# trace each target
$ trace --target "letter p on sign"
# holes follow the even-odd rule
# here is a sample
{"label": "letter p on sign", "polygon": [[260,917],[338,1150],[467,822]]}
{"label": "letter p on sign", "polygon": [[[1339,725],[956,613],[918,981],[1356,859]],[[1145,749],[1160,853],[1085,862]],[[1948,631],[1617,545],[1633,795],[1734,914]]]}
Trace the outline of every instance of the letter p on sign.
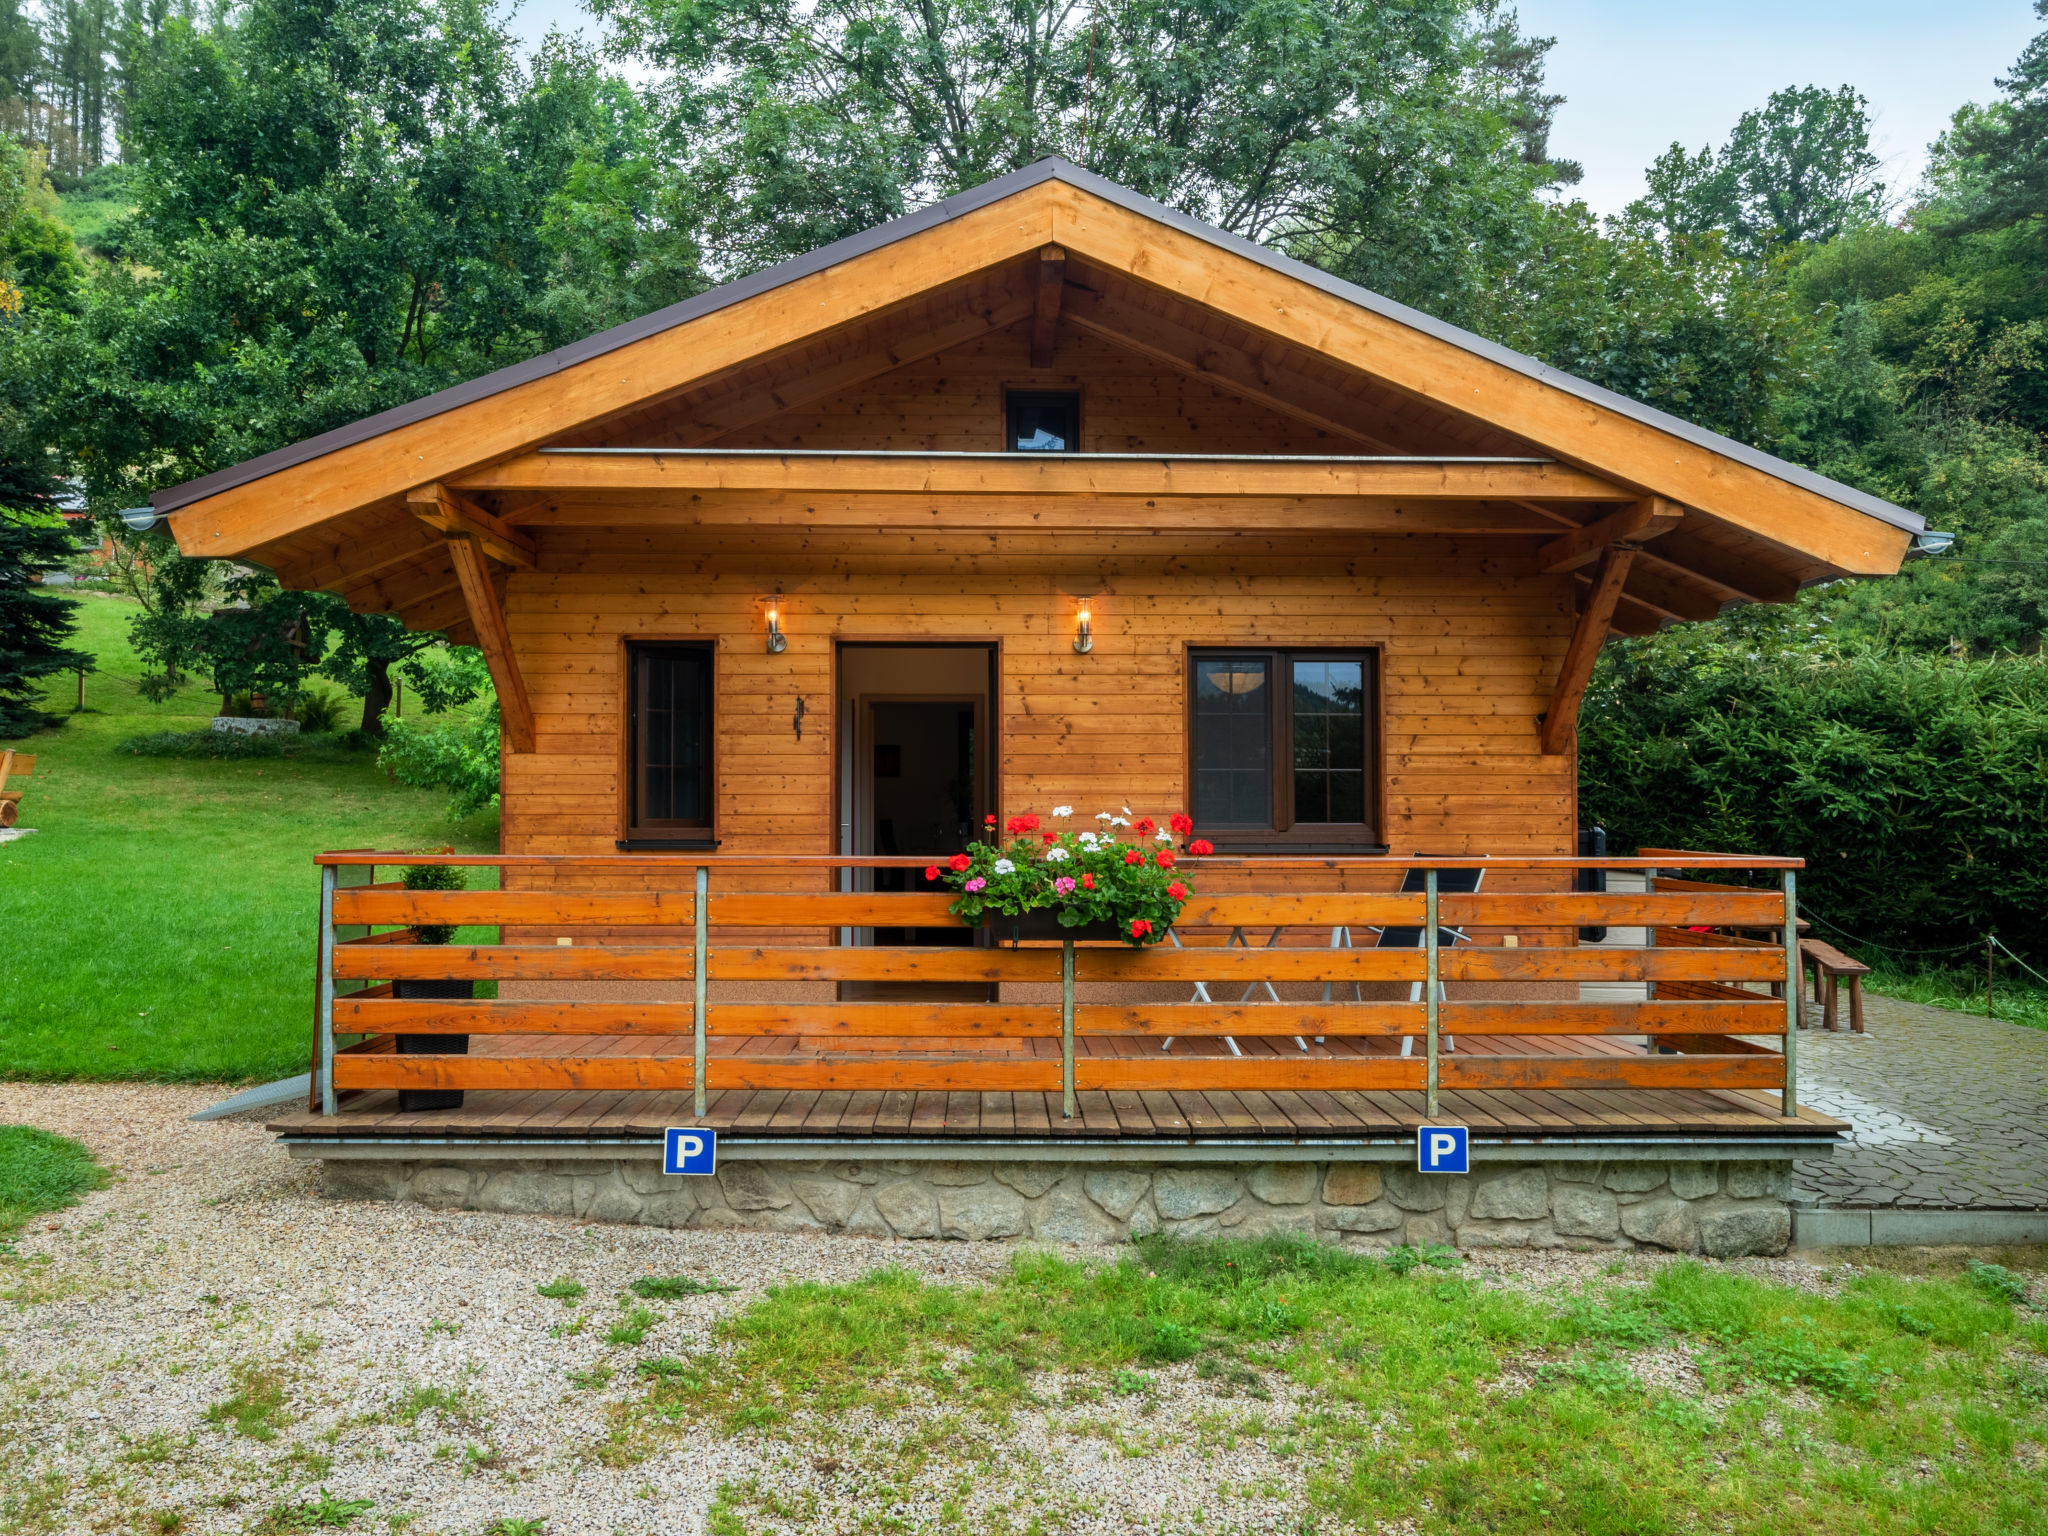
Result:
{"label": "letter p on sign", "polygon": [[1469,1172],[1469,1134],[1467,1128],[1455,1126],[1422,1126],[1418,1132],[1418,1170],[1427,1173],[1449,1173],[1464,1174]]}
{"label": "letter p on sign", "polygon": [[665,1174],[707,1176],[715,1173],[716,1157],[716,1131],[709,1128],[686,1127],[665,1129],[663,1169]]}

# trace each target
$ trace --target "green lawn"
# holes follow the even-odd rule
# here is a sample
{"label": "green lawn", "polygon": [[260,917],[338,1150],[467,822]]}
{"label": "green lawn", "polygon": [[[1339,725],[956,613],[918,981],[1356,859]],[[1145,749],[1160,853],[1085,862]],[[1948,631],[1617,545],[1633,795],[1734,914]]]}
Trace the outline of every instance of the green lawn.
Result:
{"label": "green lawn", "polygon": [[[39,757],[21,809],[21,824],[38,832],[0,849],[0,1077],[258,1082],[305,1070],[310,1049],[318,878],[310,857],[322,848],[455,846],[459,851],[496,851],[496,823],[451,825],[440,795],[392,786],[367,751],[318,762],[294,758],[216,761],[130,756],[117,748],[122,739],[149,732],[204,729],[218,699],[195,685],[161,706],[143,701],[134,687],[141,670],[125,639],[133,604],[111,596],[82,595],[78,647],[98,656],[100,671],[87,677],[85,712],[14,746]],[[50,687],[50,707],[69,711],[77,696],[75,675]]]}
{"label": "green lawn", "polygon": [[[2040,1473],[2048,1443],[2048,1330],[2015,1273],[1987,1264],[1928,1279],[1841,1269],[1815,1294],[1693,1261],[1640,1270],[1618,1257],[1602,1280],[1541,1296],[1466,1279],[1455,1254],[1401,1250],[1379,1261],[1299,1239],[1181,1244],[1150,1239],[1106,1266],[1023,1253],[993,1286],[934,1284],[891,1270],[846,1285],[792,1284],[720,1319],[701,1354],[640,1360],[641,1393],[619,1406],[599,1456],[617,1466],[716,1434],[766,1433],[793,1447],[769,1472],[724,1486],[706,1527],[715,1533],[836,1528],[850,1511],[885,1508],[924,1488],[953,1492],[943,1521],[968,1530],[974,1445],[1001,1446],[1005,1421],[1057,1392],[1067,1432],[1087,1433],[1091,1406],[1121,1401],[1139,1408],[1098,1426],[1122,1458],[1155,1453],[1144,1426],[1164,1371],[1186,1367],[1215,1403],[1200,1429],[1211,1451],[1254,1439],[1305,1470],[1313,1530],[1329,1515],[1356,1529],[1642,1535],[1693,1531],[1997,1535],[2048,1530]],[[1087,1512],[1085,1496],[1050,1484],[1026,1493],[983,1529],[1056,1529]],[[819,1457],[844,1470],[823,1490],[801,1472]],[[876,1415],[852,1435],[837,1429],[851,1410]],[[1313,1395],[1283,1409],[1282,1383]]]}
{"label": "green lawn", "polygon": [[10,1239],[34,1216],[73,1205],[80,1193],[103,1186],[109,1177],[87,1148],[72,1140],[35,1128],[16,1125],[0,1125],[0,1243]]}

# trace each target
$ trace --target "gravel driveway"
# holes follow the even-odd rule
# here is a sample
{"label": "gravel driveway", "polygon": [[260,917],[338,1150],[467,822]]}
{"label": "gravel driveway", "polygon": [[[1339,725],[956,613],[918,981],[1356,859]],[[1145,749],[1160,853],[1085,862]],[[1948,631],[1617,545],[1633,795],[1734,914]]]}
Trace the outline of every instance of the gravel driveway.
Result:
{"label": "gravel driveway", "polygon": [[[705,1531],[722,1484],[765,1490],[798,1514],[789,1529],[934,1529],[965,1512],[967,1528],[1082,1532],[1299,1530],[1304,1470],[1288,1453],[1285,1426],[1299,1407],[1278,1377],[1271,1401],[1236,1405],[1280,1430],[1239,1436],[1182,1366],[1166,1370],[1144,1405],[1047,1379],[1001,1435],[937,1410],[728,1437],[714,1431],[663,1442],[640,1461],[605,1454],[613,1406],[637,1395],[635,1360],[702,1349],[712,1320],[780,1281],[848,1281],[885,1264],[955,1281],[993,1275],[1007,1264],[1005,1246],[622,1227],[321,1198],[312,1165],[291,1162],[254,1120],[190,1123],[184,1115],[222,1096],[207,1088],[0,1084],[0,1123],[29,1123],[85,1141],[117,1175],[113,1186],[24,1232],[0,1270],[0,1529],[28,1531],[241,1532],[308,1528],[302,1507],[327,1497],[329,1520],[363,1532],[664,1533]],[[605,1342],[627,1283],[649,1273],[714,1279],[738,1290],[652,1304],[660,1319],[633,1348]],[[1509,1283],[1547,1284],[1591,1273],[1611,1255],[1505,1254],[1474,1262]],[[579,1308],[537,1295],[535,1286],[567,1275],[588,1289]],[[1744,1265],[1795,1282],[1806,1270],[1792,1260]]]}

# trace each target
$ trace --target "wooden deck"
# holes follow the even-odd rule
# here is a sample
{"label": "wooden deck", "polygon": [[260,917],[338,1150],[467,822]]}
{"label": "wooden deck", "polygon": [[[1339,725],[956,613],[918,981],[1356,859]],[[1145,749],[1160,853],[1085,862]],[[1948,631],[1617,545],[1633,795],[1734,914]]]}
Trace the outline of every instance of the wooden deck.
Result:
{"label": "wooden deck", "polygon": [[[321,1002],[311,1110],[274,1123],[292,1139],[634,1139],[693,1122],[760,1139],[1371,1140],[1408,1136],[1429,1118],[1468,1125],[1480,1138],[1831,1138],[1837,1122],[1780,1107],[1795,1073],[1783,987],[1795,913],[1786,893],[1692,880],[1684,888],[1575,893],[1576,865],[1567,859],[1431,860],[1426,882],[1418,859],[1203,860],[1171,945],[877,947],[839,941],[850,932],[951,923],[945,896],[831,890],[832,866],[903,861],[447,857],[431,861],[496,865],[502,888],[412,892],[375,881],[374,866],[419,862],[420,855],[326,854]],[[496,943],[423,945],[407,924],[496,926]],[[400,1090],[462,1090],[462,1110],[402,1112]],[[1483,868],[1486,892],[1437,893],[1443,865]],[[1580,942],[1586,925],[1632,925],[1620,946]],[[450,996],[443,982],[498,981],[498,997]],[[1758,942],[1731,931],[1776,925],[1787,943]],[[334,870],[354,867],[370,882],[339,886]],[[466,1035],[465,1055],[430,1042]]]}
{"label": "wooden deck", "polygon": [[[686,1092],[470,1090],[460,1110],[401,1113],[394,1091],[368,1091],[345,1100],[333,1117],[306,1111],[272,1121],[269,1129],[296,1138],[654,1139],[668,1126],[698,1124],[757,1138],[969,1138],[981,1140],[1366,1140],[1410,1138],[1426,1118],[1422,1092],[1329,1090],[1081,1090],[1074,1117],[1064,1117],[1059,1092],[732,1089],[713,1094],[700,1121]],[[1691,1089],[1444,1090],[1436,1120],[1468,1126],[1478,1138],[1830,1138],[1846,1128],[1841,1122],[1804,1108],[1791,1120],[1781,1114],[1776,1093]],[[1466,1047],[1470,1054],[1645,1054],[1642,1047],[1610,1039],[1490,1037]],[[619,1037],[548,1042],[583,1058],[611,1055],[690,1057],[690,1037]],[[1389,1042],[1333,1040],[1298,1051],[1288,1042],[1248,1039],[1239,1045],[1246,1059],[1389,1054]],[[745,1042],[783,1058],[810,1054],[822,1063],[852,1054],[789,1037]],[[477,1055],[530,1055],[542,1048],[518,1036],[474,1041]],[[1082,1042],[1090,1057],[1136,1055],[1139,1042],[1094,1040]],[[1219,1042],[1176,1042],[1174,1054],[1214,1058],[1226,1054]],[[926,1059],[980,1054],[923,1052]],[[1157,1042],[1143,1042],[1147,1055],[1158,1056]]]}

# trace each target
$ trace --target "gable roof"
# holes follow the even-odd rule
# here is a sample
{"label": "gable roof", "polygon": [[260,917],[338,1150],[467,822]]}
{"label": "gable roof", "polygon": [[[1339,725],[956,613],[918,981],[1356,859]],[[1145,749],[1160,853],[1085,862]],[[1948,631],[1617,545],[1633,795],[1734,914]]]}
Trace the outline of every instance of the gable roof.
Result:
{"label": "gable roof", "polygon": [[1056,180],[1227,251],[1351,304],[1633,421],[1728,458],[1902,530],[1918,533],[1926,524],[1919,514],[1574,376],[1164,205],[1053,156],[899,218],[566,346],[155,494],[151,500],[159,513],[171,513],[218,494],[576,366],[979,211],[1029,188]]}

